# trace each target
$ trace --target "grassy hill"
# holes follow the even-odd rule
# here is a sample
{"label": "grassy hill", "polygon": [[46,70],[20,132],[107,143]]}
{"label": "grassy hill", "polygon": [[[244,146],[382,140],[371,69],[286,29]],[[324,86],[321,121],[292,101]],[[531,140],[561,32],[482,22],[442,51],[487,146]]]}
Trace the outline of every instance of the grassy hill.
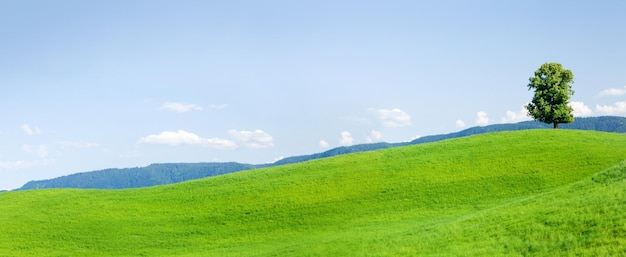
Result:
{"label": "grassy hill", "polygon": [[561,255],[617,255],[626,253],[626,166],[620,162],[626,159],[626,136],[622,134],[585,131],[551,130],[529,130],[486,134],[437,142],[334,157],[301,163],[243,172],[169,185],[137,189],[107,190],[54,189],[5,192],[0,194],[0,256],[305,256],[518,255],[546,256]]}

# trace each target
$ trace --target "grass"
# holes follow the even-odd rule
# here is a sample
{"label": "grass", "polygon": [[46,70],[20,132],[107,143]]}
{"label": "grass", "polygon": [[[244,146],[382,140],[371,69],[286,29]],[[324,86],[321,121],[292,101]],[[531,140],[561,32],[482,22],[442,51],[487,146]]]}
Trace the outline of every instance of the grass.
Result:
{"label": "grass", "polygon": [[[594,180],[587,179],[540,194],[535,195],[462,217],[455,221],[438,227],[442,233],[433,234],[422,243],[422,252],[437,253],[447,252],[447,255],[486,255],[553,256],[557,255],[584,256],[622,256],[626,254],[626,176],[626,163],[621,163],[594,176]],[[619,175],[607,180],[599,181],[595,177],[604,177],[608,174]]]}
{"label": "grass", "polygon": [[626,159],[626,136],[612,133],[560,130],[532,130],[487,134],[432,143],[335,157],[297,164],[243,172],[171,185],[129,190],[83,190],[61,189],[23,191],[0,193],[0,256],[424,256],[484,256],[503,255],[524,256],[573,255],[626,255],[626,167],[621,162]]}

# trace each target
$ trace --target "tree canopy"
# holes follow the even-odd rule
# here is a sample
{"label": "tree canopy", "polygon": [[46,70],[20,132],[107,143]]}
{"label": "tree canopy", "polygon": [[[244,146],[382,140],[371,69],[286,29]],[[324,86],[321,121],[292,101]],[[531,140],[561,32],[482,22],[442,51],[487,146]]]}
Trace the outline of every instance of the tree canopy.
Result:
{"label": "tree canopy", "polygon": [[573,113],[573,109],[569,104],[570,96],[574,94],[571,85],[573,82],[573,73],[569,70],[563,68],[561,64],[557,63],[544,63],[540,68],[535,71],[534,76],[529,78],[528,90],[534,89],[535,93],[531,102],[525,106],[529,116],[539,121],[553,124],[555,129],[558,128],[558,123],[570,123],[574,121]]}

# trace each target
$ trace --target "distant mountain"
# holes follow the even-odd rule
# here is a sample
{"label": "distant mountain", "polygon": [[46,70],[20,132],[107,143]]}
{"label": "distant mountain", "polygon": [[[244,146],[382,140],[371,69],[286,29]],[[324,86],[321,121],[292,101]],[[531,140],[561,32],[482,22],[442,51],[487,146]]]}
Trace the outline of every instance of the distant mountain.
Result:
{"label": "distant mountain", "polygon": [[[346,147],[339,147],[320,153],[285,158],[272,164],[253,165],[232,162],[224,163],[183,163],[153,164],[146,167],[142,167],[119,169],[108,169],[74,174],[48,180],[30,181],[18,190],[46,188],[88,188],[111,189],[134,188],[174,183],[246,170],[302,162],[345,154],[362,152],[400,146],[433,142],[449,139],[485,133],[507,131],[547,128],[551,129],[553,125],[534,121],[525,121],[512,124],[498,124],[486,126],[469,128],[458,132],[446,134],[421,137],[410,142],[396,143],[383,143],[363,144]],[[576,118],[573,123],[560,125],[560,129],[594,130],[607,132],[626,133],[626,117],[605,116],[601,117],[592,117]]]}
{"label": "distant mountain", "polygon": [[[552,124],[543,123],[538,121],[524,121],[524,122],[505,124],[497,124],[485,126],[474,127],[458,132],[442,135],[425,136],[417,139],[410,142],[410,144],[415,144],[438,141],[446,139],[461,137],[485,133],[505,131],[510,131],[546,128],[552,129]],[[564,129],[587,130],[591,130],[607,132],[626,133],[626,117],[608,116],[602,116],[600,117],[577,117],[573,123],[565,124],[560,124],[559,128]]]}
{"label": "distant mountain", "polygon": [[142,167],[118,169],[108,169],[74,174],[47,180],[31,181],[25,184],[21,189],[60,188],[87,188],[110,189],[135,188],[174,183],[206,177],[219,175],[265,166],[263,165],[253,165],[230,162],[228,163],[179,163],[153,164],[146,167]]}
{"label": "distant mountain", "polygon": [[[548,124],[536,121],[524,121],[524,122],[505,124],[497,124],[485,126],[472,127],[461,131],[447,134],[424,136],[409,142],[395,143],[380,143],[366,144],[335,148],[322,153],[285,158],[272,164],[274,165],[280,165],[300,162],[329,157],[337,155],[382,149],[392,147],[434,142],[449,139],[479,134],[504,131],[511,131],[547,128],[552,129],[553,124]],[[561,124],[558,126],[562,129],[593,130],[607,132],[626,133],[626,117],[606,116],[600,117],[577,117],[574,122],[569,124]]]}
{"label": "distant mountain", "polygon": [[280,165],[296,163],[317,159],[330,157],[338,155],[353,153],[368,151],[376,150],[385,148],[394,147],[396,144],[387,143],[381,142],[383,143],[362,144],[346,147],[346,146],[334,148],[330,150],[320,153],[310,155],[306,155],[290,157],[282,159],[272,164],[273,166]]}

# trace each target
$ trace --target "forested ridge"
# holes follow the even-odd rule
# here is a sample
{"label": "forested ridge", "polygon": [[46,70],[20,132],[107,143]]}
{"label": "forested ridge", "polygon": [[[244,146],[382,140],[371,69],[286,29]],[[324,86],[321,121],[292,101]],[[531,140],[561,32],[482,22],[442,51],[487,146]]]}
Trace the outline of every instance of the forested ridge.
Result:
{"label": "forested ridge", "polygon": [[[244,170],[302,162],[345,154],[376,150],[386,148],[439,141],[448,139],[493,132],[551,128],[553,125],[535,121],[525,121],[511,124],[498,124],[474,127],[453,133],[421,137],[410,142],[390,143],[385,142],[339,147],[320,153],[285,158],[271,164],[245,164],[233,162],[215,163],[172,163],[154,164],[144,167],[139,167],[118,169],[114,168],[73,174],[61,177],[45,180],[31,181],[25,184],[20,190],[46,188],[87,188],[110,189],[135,188],[174,183],[206,177],[221,175]],[[626,133],[626,117],[606,116],[599,117],[579,117],[572,123],[560,125],[560,129],[593,130],[607,132]]]}

